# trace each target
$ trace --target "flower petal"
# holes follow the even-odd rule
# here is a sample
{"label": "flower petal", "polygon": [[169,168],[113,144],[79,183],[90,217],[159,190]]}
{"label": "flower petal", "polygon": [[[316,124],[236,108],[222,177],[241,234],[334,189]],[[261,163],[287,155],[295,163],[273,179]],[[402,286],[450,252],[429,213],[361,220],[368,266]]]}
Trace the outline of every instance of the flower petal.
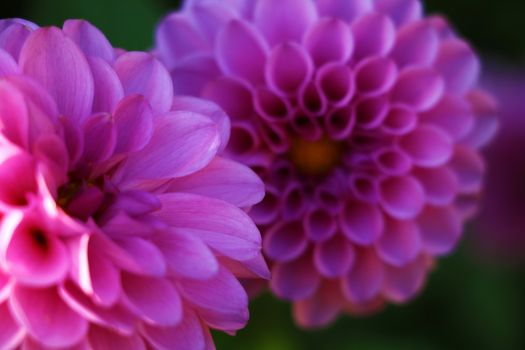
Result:
{"label": "flower petal", "polygon": [[151,139],[153,131],[153,118],[152,111],[148,103],[143,96],[137,95],[131,95],[120,101],[115,110],[114,115],[117,137],[115,149],[115,153],[122,153],[140,151],[148,144]]}
{"label": "flower petal", "polygon": [[25,336],[25,332],[24,330],[13,317],[7,303],[0,303],[0,348],[5,349],[13,349],[17,348],[18,344],[23,340]]}
{"label": "flower petal", "polygon": [[126,336],[113,332],[106,328],[91,325],[88,335],[89,343],[93,349],[118,349],[141,350],[146,350],[146,346],[139,333],[135,333],[130,336]]}
{"label": "flower petal", "polygon": [[412,221],[400,221],[392,219],[386,220],[385,232],[377,243],[377,252],[381,259],[389,264],[396,266],[403,266],[415,259],[421,250],[422,244],[419,230],[416,224]]}
{"label": "flower petal", "polygon": [[100,58],[111,64],[114,59],[114,51],[112,46],[102,32],[97,28],[87,21],[73,19],[64,21],[63,32],[77,44],[86,56],[91,56]]}
{"label": "flower petal", "polygon": [[312,254],[306,253],[299,258],[290,262],[275,265],[272,270],[272,278],[270,282],[270,287],[275,294],[281,298],[294,301],[304,299],[309,297],[315,293],[320,283],[321,279],[317,271],[313,262]]}

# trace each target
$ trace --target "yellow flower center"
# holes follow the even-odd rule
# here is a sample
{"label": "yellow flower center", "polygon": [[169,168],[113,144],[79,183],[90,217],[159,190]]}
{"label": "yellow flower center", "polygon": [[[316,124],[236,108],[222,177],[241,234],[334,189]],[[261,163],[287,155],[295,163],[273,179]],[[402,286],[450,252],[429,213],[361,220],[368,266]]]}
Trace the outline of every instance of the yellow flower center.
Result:
{"label": "yellow flower center", "polygon": [[309,141],[299,138],[294,139],[288,156],[298,171],[303,174],[309,176],[322,176],[326,175],[332,171],[332,169],[338,165],[341,159],[342,149],[342,145],[339,143],[324,136],[322,139],[315,141]]}

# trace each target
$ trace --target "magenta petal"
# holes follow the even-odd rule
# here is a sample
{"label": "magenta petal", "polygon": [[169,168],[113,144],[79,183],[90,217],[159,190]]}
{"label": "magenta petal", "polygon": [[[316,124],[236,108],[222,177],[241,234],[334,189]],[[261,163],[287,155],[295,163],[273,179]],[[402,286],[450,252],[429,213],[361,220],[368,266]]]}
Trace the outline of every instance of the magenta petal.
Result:
{"label": "magenta petal", "polygon": [[339,235],[338,235],[325,242],[317,244],[314,251],[314,262],[320,274],[328,278],[333,278],[340,277],[350,270],[355,261],[355,251],[351,243],[344,237]]}
{"label": "magenta petal", "polygon": [[77,44],[86,56],[98,57],[110,63],[114,60],[114,53],[113,48],[102,32],[97,28],[85,20],[68,20],[64,22],[63,28],[63,32]]}
{"label": "magenta petal", "polygon": [[126,336],[113,332],[108,329],[91,325],[88,334],[89,345],[94,349],[118,349],[141,350],[146,350],[146,346],[139,333],[135,333],[130,336]]}
{"label": "magenta petal", "polygon": [[93,76],[94,82],[94,89],[93,112],[112,112],[117,104],[124,96],[124,91],[121,83],[116,73],[110,65],[102,59],[94,57],[89,57],[88,60]]}
{"label": "magenta petal", "polygon": [[89,115],[92,108],[94,93],[93,77],[85,56],[75,43],[58,29],[54,27],[35,30],[28,38],[20,54],[19,64],[23,72],[40,82],[54,98],[57,103],[60,113],[80,125]]}
{"label": "magenta petal", "polygon": [[259,0],[255,7],[254,21],[256,25],[265,36],[268,42],[271,46],[281,43],[293,41],[299,42],[307,29],[314,23],[317,18],[317,12],[312,1],[294,0]]}
{"label": "magenta petal", "polygon": [[132,184],[145,180],[166,179],[185,176],[203,168],[212,160],[218,149],[220,140],[216,124],[208,118],[201,115],[189,112],[172,112],[156,119],[150,143],[139,152],[134,153],[128,157],[116,176],[121,176],[125,182]]}
{"label": "magenta petal", "polygon": [[429,254],[443,255],[448,253],[454,248],[460,237],[462,230],[461,218],[458,212],[451,207],[434,207],[428,206],[425,209],[417,219],[417,222],[420,230],[424,248]]}
{"label": "magenta petal", "polygon": [[182,318],[182,302],[180,296],[175,287],[170,281],[164,278],[154,278],[124,273],[122,276],[122,287],[129,302],[142,319],[151,324],[162,326],[172,326],[178,324]]}
{"label": "magenta petal", "polygon": [[352,34],[348,25],[344,22],[340,20],[331,18],[333,19],[323,19],[314,24],[304,37],[304,43],[305,47],[310,54],[316,66],[321,66],[328,62],[333,62],[346,63],[351,56],[354,50],[354,42]]}
{"label": "magenta petal", "polygon": [[387,266],[385,269],[385,276],[383,290],[384,293],[389,299],[399,303],[405,302],[412,298],[422,288],[427,272],[426,263],[423,256],[407,265],[400,267],[393,267]]}
{"label": "magenta petal", "polygon": [[402,105],[393,105],[385,117],[383,121],[382,127],[384,131],[390,134],[397,135],[403,135],[413,130],[416,126],[418,122],[419,115],[415,113],[412,109],[406,106]]}
{"label": "magenta petal", "polygon": [[344,278],[342,282],[343,291],[350,300],[356,303],[360,303],[372,300],[379,294],[383,281],[383,277],[384,273],[382,263],[375,254],[372,249],[363,249],[358,251],[353,267],[350,271]]}
{"label": "magenta petal", "polygon": [[345,208],[340,215],[340,224],[344,234],[352,241],[361,245],[368,245],[375,241],[383,232],[384,223],[382,214],[376,206],[364,203],[354,202],[346,204]]}
{"label": "magenta petal", "polygon": [[85,142],[84,149],[83,160],[89,164],[101,162],[108,159],[113,153],[115,149],[117,138],[117,132],[113,118],[110,114],[102,113],[93,116],[88,120],[84,126],[84,138]]}
{"label": "magenta petal", "polygon": [[0,348],[5,349],[13,349],[17,348],[18,344],[23,340],[25,336],[25,332],[23,328],[16,321],[13,317],[7,303],[0,303]]}
{"label": "magenta petal", "polygon": [[392,18],[398,27],[400,27],[404,24],[418,19],[422,17],[422,13],[423,11],[421,2],[418,0],[379,0],[375,2],[375,7],[377,11],[384,13]]}
{"label": "magenta petal", "polygon": [[242,286],[236,278],[226,268],[220,268],[217,275],[207,280],[203,281],[191,280],[187,279],[179,282],[179,288],[186,301],[190,302],[193,306],[197,308],[199,315],[208,325],[214,328],[229,330],[233,331],[244,327],[248,319],[248,298]]}
{"label": "magenta petal", "polygon": [[221,144],[219,150],[219,152],[223,151],[228,144],[230,136],[230,120],[228,115],[219,106],[212,102],[203,99],[186,96],[179,96],[174,98],[172,110],[188,111],[204,115],[216,123],[220,136]]}
{"label": "magenta petal", "polygon": [[412,221],[401,221],[390,219],[386,221],[384,233],[378,242],[376,247],[378,255],[380,256],[382,260],[394,266],[402,266],[414,260],[420,252],[422,245],[420,233],[416,224]]}
{"label": "magenta petal", "polygon": [[17,63],[7,52],[0,48],[0,77],[3,77],[16,74],[19,73],[19,68]]}
{"label": "magenta petal", "polygon": [[148,103],[143,96],[137,95],[133,95],[127,97],[120,102],[115,109],[114,116],[117,138],[115,149],[115,153],[122,153],[140,151],[150,142],[153,131],[153,117],[151,109]]}
{"label": "magenta petal", "polygon": [[253,207],[250,211],[250,215],[256,224],[262,225],[272,223],[276,219],[279,214],[280,208],[280,193],[274,188],[267,186],[265,195],[262,201]]}
{"label": "magenta petal", "polygon": [[416,165],[427,167],[433,167],[441,165],[447,162],[451,157],[453,150],[453,144],[451,138],[444,132],[434,127],[428,126],[421,126],[405,136],[400,140],[400,145],[404,151],[406,151]]}
{"label": "magenta petal", "polygon": [[445,167],[431,168],[419,168],[413,173],[423,187],[425,192],[426,201],[430,204],[441,206],[451,204],[457,195],[458,187],[458,180],[455,173],[448,167],[444,166]]}
{"label": "magenta petal", "polygon": [[327,211],[323,209],[315,209],[306,214],[306,215],[303,219],[303,224],[305,232],[308,236],[309,239],[315,242],[320,242],[330,238],[334,235],[338,227],[336,219]]}
{"label": "magenta petal", "polygon": [[173,98],[173,87],[171,77],[166,69],[153,55],[142,52],[129,52],[119,56],[115,63],[114,68],[122,83],[126,95],[135,94],[143,94],[149,102],[154,112],[159,113],[164,113],[171,109]]}
{"label": "magenta petal", "polygon": [[247,22],[239,20],[232,20],[222,29],[217,38],[216,51],[217,60],[223,72],[228,74],[253,83],[259,83],[264,81],[264,66],[268,49],[266,44],[260,34]]}
{"label": "magenta petal", "polygon": [[128,237],[117,241],[118,245],[127,252],[129,257],[134,260],[134,266],[122,266],[122,268],[138,274],[152,276],[158,276],[160,277],[165,275],[167,268],[165,259],[163,253],[159,247],[148,240],[135,237]]}
{"label": "magenta petal", "polygon": [[439,46],[439,38],[437,32],[428,21],[417,21],[409,24],[400,29],[397,35],[396,43],[392,55],[394,59],[398,64],[400,68],[412,65],[429,66],[434,60],[437,54]]}
{"label": "magenta petal", "polygon": [[[202,96],[216,103],[223,108],[229,117],[233,120],[242,120],[248,118],[253,111],[253,105],[251,92],[246,85],[239,81],[226,77],[221,77],[208,83],[204,89]],[[231,142],[235,142],[234,138]]]}
{"label": "magenta petal", "polygon": [[395,28],[391,19],[384,15],[379,13],[372,13],[361,17],[352,24],[352,32],[355,39],[355,53],[354,57],[359,60],[370,56],[383,56],[390,52],[394,44],[395,38]]}
{"label": "magenta petal", "polygon": [[18,60],[21,49],[25,43],[27,38],[33,30],[37,28],[37,26],[33,24],[30,25],[25,23],[21,23],[21,20],[17,19],[13,20],[2,20],[4,23],[9,22],[6,27],[2,27],[0,30],[0,47],[8,53],[10,54],[10,56],[16,60]]}
{"label": "magenta petal", "polygon": [[142,332],[148,341],[156,348],[166,350],[170,349],[191,350],[207,350],[204,337],[204,332],[203,327],[199,318],[189,307],[183,310],[184,316],[180,323],[175,327],[164,327],[152,326],[145,324],[142,325]]}
{"label": "magenta petal", "polygon": [[266,65],[266,81],[271,88],[283,94],[295,94],[310,78],[313,72],[313,65],[310,58],[301,45],[294,43],[285,43],[275,47],[270,53]]}
{"label": "magenta petal", "polygon": [[30,335],[44,345],[50,347],[63,347],[72,346],[84,338],[88,329],[88,322],[82,317],[67,306],[61,299],[54,288],[44,289],[34,289],[17,286],[13,289],[13,293],[10,303],[11,309],[15,317],[26,329]]}
{"label": "magenta petal", "polygon": [[320,283],[321,279],[314,265],[312,255],[308,253],[293,261],[287,263],[275,265],[272,271],[272,278],[270,285],[273,292],[280,297],[289,300],[301,300],[307,298],[315,293]]}
{"label": "magenta petal", "polygon": [[497,103],[494,98],[485,92],[479,90],[475,90],[469,93],[468,98],[475,116],[474,126],[467,136],[462,141],[463,143],[475,148],[479,148],[484,146],[493,138],[497,131],[499,126],[498,119],[498,110]]}
{"label": "magenta petal", "polygon": [[166,232],[156,234],[154,240],[158,248],[163,254],[170,272],[181,278],[185,278],[206,280],[214,276],[219,271],[219,265],[215,256],[208,246],[197,237],[177,230],[171,230]]}
{"label": "magenta petal", "polygon": [[468,134],[474,128],[474,116],[469,103],[460,97],[455,95],[445,94],[441,100],[433,108],[422,115],[420,119],[438,126],[448,133],[454,141],[460,140]]}
{"label": "magenta petal", "polygon": [[[230,3],[224,4],[224,2],[205,1],[203,2],[196,1],[191,7],[191,13],[196,25],[204,35],[208,41],[213,42],[216,38],[221,27],[225,25],[231,19],[239,17],[239,15],[235,8],[235,5]],[[245,2],[244,0],[239,2]],[[171,39],[173,41],[173,35]]]}
{"label": "magenta petal", "polygon": [[421,211],[425,203],[424,190],[420,183],[414,178],[410,176],[402,176],[400,177],[393,177],[386,179],[381,182],[381,204],[384,210],[393,217],[401,220],[415,218]]}
{"label": "magenta petal", "polygon": [[286,262],[294,259],[304,252],[307,246],[308,242],[305,236],[304,230],[302,226],[299,222],[284,223],[280,223],[273,226],[266,232],[264,242],[264,252],[269,258],[279,262]]}
{"label": "magenta petal", "polygon": [[259,231],[245,212],[234,206],[222,201],[198,195],[181,193],[159,194],[159,198],[162,204],[162,209],[152,214],[157,218],[161,219],[167,224],[176,228],[187,230],[201,238],[204,242],[217,251],[226,256],[242,260],[252,258],[259,252],[261,241]]}
{"label": "magenta petal", "polygon": [[14,143],[22,147],[28,147],[29,129],[29,120],[28,111],[22,94],[11,84],[2,81],[0,84],[0,99],[2,102],[0,105],[0,119],[2,135]]}
{"label": "magenta petal", "polygon": [[437,69],[444,77],[446,88],[448,92],[459,94],[463,94],[471,88],[478,79],[480,68],[479,60],[467,43],[458,39],[451,39],[442,43],[439,50],[438,56],[435,63]]}
{"label": "magenta petal", "polygon": [[421,111],[428,110],[438,102],[444,91],[444,83],[440,75],[438,75],[435,71],[424,68],[410,68],[412,69],[407,69],[400,73],[397,81],[392,91],[392,101],[412,106],[417,111]]}
{"label": "magenta petal", "polygon": [[350,1],[334,0],[315,0],[318,10],[320,15],[324,17],[331,17],[340,18],[345,21],[351,23],[357,18],[372,10],[372,1],[368,0],[354,0]]}
{"label": "magenta petal", "polygon": [[[264,184],[251,169],[236,162],[221,157],[217,157],[212,160],[208,166],[199,171],[185,177],[175,179],[170,185],[169,190],[173,192],[182,192],[198,194],[222,200],[239,207],[247,207],[260,202],[264,196]],[[242,184],[243,191],[238,190]]]}
{"label": "magenta petal", "polygon": [[373,57],[363,61],[356,68],[355,77],[356,75],[356,87],[360,94],[369,95],[378,95],[387,92],[393,85],[397,76],[397,67],[391,59],[382,57]]}
{"label": "magenta petal", "polygon": [[334,63],[330,64],[325,64],[322,68],[318,70],[317,75],[316,83],[320,92],[321,92],[326,100],[334,107],[342,107],[347,106],[354,94],[355,89],[354,76],[350,68],[345,65]]}

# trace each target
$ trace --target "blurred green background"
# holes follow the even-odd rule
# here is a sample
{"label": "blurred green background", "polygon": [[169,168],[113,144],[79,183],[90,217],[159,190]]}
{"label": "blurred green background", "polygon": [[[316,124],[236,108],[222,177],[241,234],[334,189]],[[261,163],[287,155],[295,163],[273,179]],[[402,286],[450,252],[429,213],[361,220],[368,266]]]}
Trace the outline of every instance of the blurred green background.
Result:
{"label": "blurred green background", "polygon": [[[291,319],[289,305],[275,300],[266,294],[254,301],[251,307],[251,320],[248,327],[233,337],[220,334],[214,335],[219,349],[286,350],[312,349],[357,350],[432,350],[443,349],[518,350],[525,349],[525,267],[487,258],[475,248],[475,232],[469,232],[460,249],[452,256],[441,260],[431,276],[423,293],[412,303],[402,306],[390,306],[380,314],[364,318],[341,317],[331,328],[308,333],[295,328]],[[57,0],[53,1],[29,0],[8,1],[2,0],[0,4],[0,17],[23,17],[42,25],[61,25],[66,18],[86,18],[105,32],[114,45],[131,50],[147,49],[152,46],[154,25],[168,10],[178,7],[178,1],[158,0]],[[454,24],[458,31],[469,39],[485,58],[507,62],[525,67],[525,0],[427,0],[425,4],[427,12],[445,14]]]}

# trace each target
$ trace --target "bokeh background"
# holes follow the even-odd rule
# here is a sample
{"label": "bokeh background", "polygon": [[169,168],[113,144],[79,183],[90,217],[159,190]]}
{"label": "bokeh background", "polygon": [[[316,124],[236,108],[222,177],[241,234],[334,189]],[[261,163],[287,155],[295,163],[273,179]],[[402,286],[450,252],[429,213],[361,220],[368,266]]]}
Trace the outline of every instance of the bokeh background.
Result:
{"label": "bokeh background", "polygon": [[[306,332],[296,328],[292,323],[289,305],[264,294],[252,303],[250,325],[233,337],[215,333],[217,349],[288,350],[332,349],[337,350],[434,350],[441,349],[518,350],[525,349],[525,265],[518,259],[511,259],[505,254],[488,254],[486,249],[480,249],[476,231],[471,225],[458,251],[438,263],[421,295],[408,305],[390,306],[379,314],[363,318],[342,317],[330,328],[313,332]],[[114,45],[131,50],[145,50],[152,46],[155,25],[163,15],[179,6],[179,1],[173,0],[16,0],[0,0],[0,17],[22,17],[43,25],[61,25],[66,18],[85,18],[103,30]],[[425,5],[427,13],[440,13],[449,18],[459,32],[470,40],[487,62],[508,65],[525,70],[525,0],[426,0]]]}

